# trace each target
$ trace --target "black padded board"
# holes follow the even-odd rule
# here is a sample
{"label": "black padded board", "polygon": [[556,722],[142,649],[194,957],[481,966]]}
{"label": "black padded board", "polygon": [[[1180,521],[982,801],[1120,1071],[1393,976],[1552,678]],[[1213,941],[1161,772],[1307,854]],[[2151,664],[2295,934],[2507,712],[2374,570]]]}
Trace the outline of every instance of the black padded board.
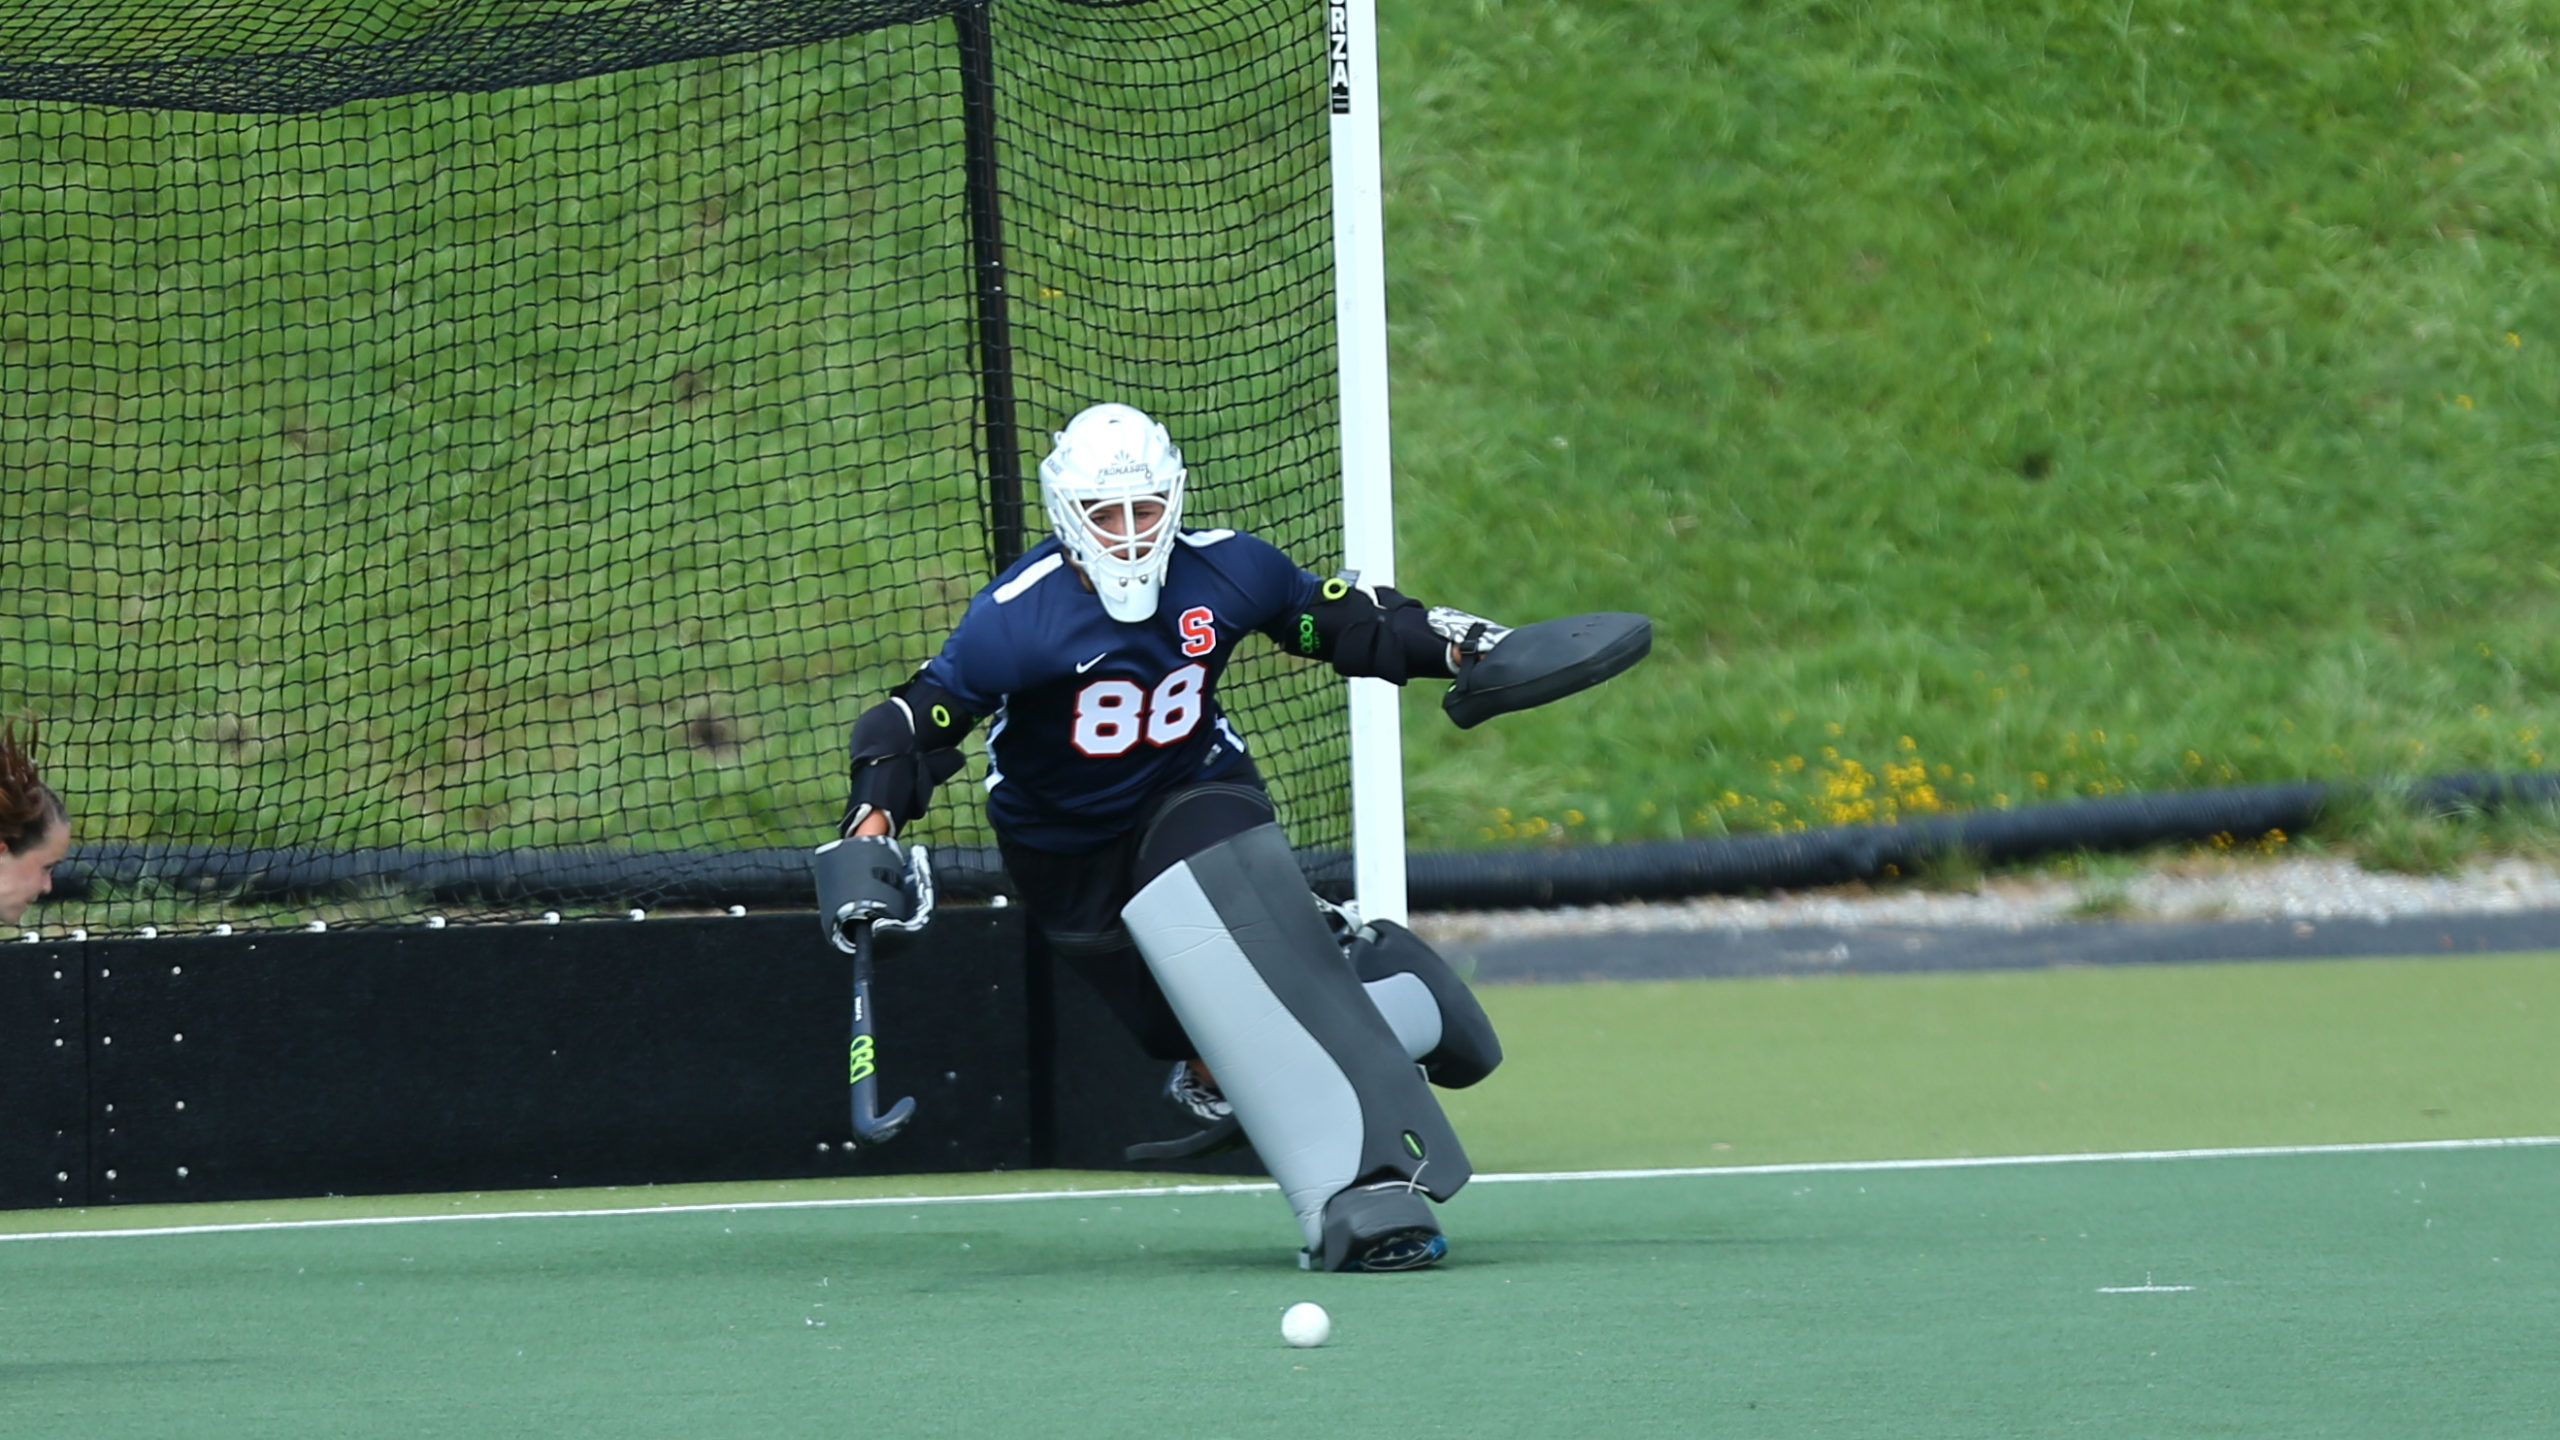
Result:
{"label": "black padded board", "polygon": [[8,943],[0,946],[0,1210],[87,1204],[89,1194],[84,977],[78,945]]}
{"label": "black padded board", "polygon": [[[813,914],[96,942],[75,949],[86,968],[89,1203],[530,1188],[1009,1168],[1031,1161],[1021,926],[1004,910],[947,910],[912,952],[882,959],[874,989],[884,1102],[914,1094],[919,1116],[902,1136],[877,1150],[849,1151],[846,1069],[850,960],[824,943]],[[13,1112],[0,1160],[24,1156],[36,1137]],[[22,1057],[5,1061],[11,1094],[28,1072]],[[7,983],[34,985],[23,965]]]}

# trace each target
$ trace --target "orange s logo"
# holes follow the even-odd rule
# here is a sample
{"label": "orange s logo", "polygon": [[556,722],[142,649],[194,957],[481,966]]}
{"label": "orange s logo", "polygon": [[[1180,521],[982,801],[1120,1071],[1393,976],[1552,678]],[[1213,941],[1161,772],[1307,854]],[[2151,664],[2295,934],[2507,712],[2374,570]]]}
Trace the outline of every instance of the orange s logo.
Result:
{"label": "orange s logo", "polygon": [[1186,610],[1179,618],[1178,625],[1182,637],[1181,650],[1186,657],[1204,656],[1212,652],[1216,645],[1213,614],[1209,608],[1202,606]]}

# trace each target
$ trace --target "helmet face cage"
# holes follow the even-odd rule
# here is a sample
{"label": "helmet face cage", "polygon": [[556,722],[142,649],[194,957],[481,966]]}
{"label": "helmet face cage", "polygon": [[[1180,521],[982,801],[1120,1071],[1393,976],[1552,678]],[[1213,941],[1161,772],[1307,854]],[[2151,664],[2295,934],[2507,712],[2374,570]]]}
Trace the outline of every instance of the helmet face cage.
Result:
{"label": "helmet face cage", "polygon": [[[1096,560],[1142,567],[1152,557],[1157,547],[1167,539],[1177,493],[1152,491],[1139,495],[1074,501]],[[1157,513],[1142,523],[1138,507],[1151,504],[1157,507]]]}
{"label": "helmet face cage", "polygon": [[[1055,438],[1055,448],[1041,465],[1042,498],[1052,532],[1115,620],[1134,621],[1151,617],[1179,523],[1185,474],[1179,452],[1163,427],[1129,406],[1103,404],[1080,413]],[[1141,527],[1138,506],[1151,500],[1162,505],[1162,513]]]}

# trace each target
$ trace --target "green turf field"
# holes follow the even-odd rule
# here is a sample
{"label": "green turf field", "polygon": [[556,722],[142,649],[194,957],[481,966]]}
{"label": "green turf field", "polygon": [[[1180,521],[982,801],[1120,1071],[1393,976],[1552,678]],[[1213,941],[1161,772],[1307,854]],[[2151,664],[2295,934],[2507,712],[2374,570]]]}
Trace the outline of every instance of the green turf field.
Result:
{"label": "green turf field", "polygon": [[[0,1286],[0,1433],[39,1435],[1343,1435],[2540,1436],[2560,1398],[2560,1228],[2549,1219],[2560,1144],[1939,1164],[1924,1157],[2560,1136],[2560,1088],[2547,1017],[2560,1011],[2560,955],[1488,989],[1512,1061],[1451,1107],[1483,1172],[1717,1164],[1692,1176],[1481,1179],[1444,1212],[1458,1249],[1442,1271],[1410,1277],[1306,1276],[1290,1265],[1291,1220],[1267,1187],[1108,1194],[1138,1177],[1027,1175],[152,1208],[0,1217]],[[1334,1342],[1310,1353],[1280,1345],[1280,1308],[1308,1297],[1334,1312]],[[1064,1186],[1083,1194],[918,1198]]]}
{"label": "green turf field", "polygon": [[1505,1039],[1507,1064],[1480,1088],[1448,1094],[1448,1108],[1481,1168],[1515,1170],[1750,1163],[2560,1134],[2560,957],[2536,954],[1914,975],[1486,987],[1483,1002]]}
{"label": "green turf field", "polygon": [[[26,1435],[749,1436],[1699,1435],[2544,1435],[2560,1398],[2560,1232],[2548,1215],[2560,1147],[2483,1152],[2347,1154],[1478,1185],[1449,1214],[1465,1249],[1443,1272],[1393,1277],[1303,1275],[1274,1261],[1271,1234],[1289,1223],[1275,1193],[1245,1192],[477,1221],[390,1227],[31,1241],[0,1245],[0,1429]],[[1333,1312],[1334,1341],[1314,1352],[1282,1347],[1279,1310],[1309,1297]]]}

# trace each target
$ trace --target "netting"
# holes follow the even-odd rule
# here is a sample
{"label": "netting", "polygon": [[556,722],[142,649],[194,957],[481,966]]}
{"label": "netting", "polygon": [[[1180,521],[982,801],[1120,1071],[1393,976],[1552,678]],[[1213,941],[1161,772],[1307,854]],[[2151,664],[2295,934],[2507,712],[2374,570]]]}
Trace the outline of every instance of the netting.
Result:
{"label": "netting", "polygon": [[[1108,397],[1157,411],[1193,462],[1193,523],[1251,527],[1320,570],[1339,562],[1321,8],[1229,0],[1184,4],[656,3],[346,3],[175,10],[66,0],[0,15],[0,493],[8,530],[0,705],[46,720],[48,774],[75,812],[71,895],[33,912],[48,928],[353,923],[696,905],[806,893],[802,857],[842,806],[845,726],[931,651],[1017,535],[1019,477],[1069,412]],[[1250,647],[1226,694],[1304,850],[1338,852],[1348,839],[1338,682]],[[989,843],[973,790],[956,781],[918,835],[970,865]]]}

